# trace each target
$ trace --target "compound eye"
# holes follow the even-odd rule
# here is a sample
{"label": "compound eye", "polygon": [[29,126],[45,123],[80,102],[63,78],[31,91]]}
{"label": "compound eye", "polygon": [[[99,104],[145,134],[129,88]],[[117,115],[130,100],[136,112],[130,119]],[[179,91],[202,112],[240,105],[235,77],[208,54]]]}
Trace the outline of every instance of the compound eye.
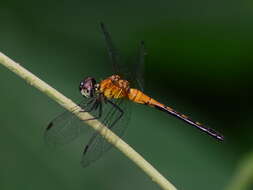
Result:
{"label": "compound eye", "polygon": [[85,89],[84,90],[83,88],[82,93],[85,97],[91,97],[92,95],[91,90]]}
{"label": "compound eye", "polygon": [[81,82],[79,88],[80,91],[82,95],[88,98],[91,97],[93,97],[95,92],[93,91],[95,91],[95,87],[96,83],[95,79],[91,77],[88,77],[86,78],[82,81]]}

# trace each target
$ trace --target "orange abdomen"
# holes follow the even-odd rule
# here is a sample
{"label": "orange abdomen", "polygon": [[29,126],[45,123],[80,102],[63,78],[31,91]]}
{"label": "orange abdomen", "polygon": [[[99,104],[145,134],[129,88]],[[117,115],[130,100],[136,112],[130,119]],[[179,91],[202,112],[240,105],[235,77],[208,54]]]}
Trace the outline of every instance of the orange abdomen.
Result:
{"label": "orange abdomen", "polygon": [[159,106],[163,107],[165,105],[163,105],[157,101],[152,98],[148,96],[142,92],[140,90],[131,88],[128,93],[128,99],[136,103],[148,105],[153,107],[154,106]]}

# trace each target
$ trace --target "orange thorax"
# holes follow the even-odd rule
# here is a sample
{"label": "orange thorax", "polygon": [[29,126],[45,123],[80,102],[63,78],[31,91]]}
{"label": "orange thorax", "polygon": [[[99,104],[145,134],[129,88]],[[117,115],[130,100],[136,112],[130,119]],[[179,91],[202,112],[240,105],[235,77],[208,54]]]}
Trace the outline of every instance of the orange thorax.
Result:
{"label": "orange thorax", "polygon": [[109,98],[109,99],[113,98],[117,99],[120,98],[127,97],[128,92],[130,88],[129,86],[129,82],[126,80],[121,79],[119,75],[113,75],[108,78],[100,82],[100,87],[99,89],[100,93],[103,93],[105,97]]}

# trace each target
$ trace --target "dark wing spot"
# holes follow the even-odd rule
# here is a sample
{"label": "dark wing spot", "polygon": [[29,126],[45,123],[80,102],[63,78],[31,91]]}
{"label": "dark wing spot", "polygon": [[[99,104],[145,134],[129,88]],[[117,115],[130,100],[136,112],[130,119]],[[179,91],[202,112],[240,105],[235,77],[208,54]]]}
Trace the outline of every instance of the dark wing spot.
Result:
{"label": "dark wing spot", "polygon": [[50,122],[46,129],[47,130],[51,129],[53,125],[53,124],[54,123]]}
{"label": "dark wing spot", "polygon": [[84,151],[84,155],[86,153],[89,147],[90,146],[86,145]]}

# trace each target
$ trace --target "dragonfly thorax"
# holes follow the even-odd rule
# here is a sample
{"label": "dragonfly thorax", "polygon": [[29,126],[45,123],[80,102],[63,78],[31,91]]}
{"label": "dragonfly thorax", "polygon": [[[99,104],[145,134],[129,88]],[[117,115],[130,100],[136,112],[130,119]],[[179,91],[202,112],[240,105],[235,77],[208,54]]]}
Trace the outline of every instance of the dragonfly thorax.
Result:
{"label": "dragonfly thorax", "polygon": [[98,90],[99,85],[94,78],[90,77],[85,78],[82,82],[81,80],[79,87],[80,93],[84,96],[88,98],[93,97],[94,97],[96,93]]}
{"label": "dragonfly thorax", "polygon": [[123,98],[128,96],[129,88],[130,90],[130,85],[128,81],[123,79],[118,75],[113,75],[103,80],[99,83],[99,92],[105,97],[109,99],[115,98],[113,99]]}

